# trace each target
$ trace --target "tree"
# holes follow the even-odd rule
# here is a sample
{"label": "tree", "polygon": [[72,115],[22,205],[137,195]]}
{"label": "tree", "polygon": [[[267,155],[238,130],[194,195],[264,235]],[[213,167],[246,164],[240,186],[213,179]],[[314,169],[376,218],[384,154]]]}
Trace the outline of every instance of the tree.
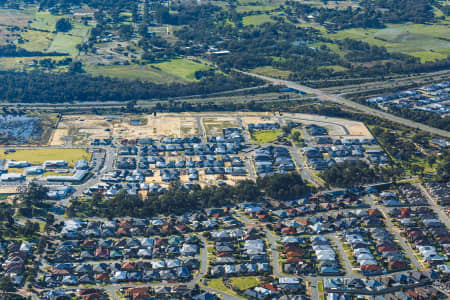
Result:
{"label": "tree", "polygon": [[69,72],[74,73],[82,73],[83,71],[82,63],[79,61],[76,61],[72,62],[69,66]]}
{"label": "tree", "polygon": [[71,30],[72,29],[72,25],[69,19],[65,18],[61,18],[56,22],[55,29],[58,32],[67,32]]}
{"label": "tree", "polygon": [[292,134],[292,138],[294,142],[299,142],[300,140],[300,132],[296,131],[295,130]]}
{"label": "tree", "polygon": [[429,166],[431,167],[435,164],[433,163],[436,163],[436,157],[434,155],[430,155],[429,157],[428,155],[427,161]]}
{"label": "tree", "polygon": [[32,181],[25,190],[22,195],[23,200],[27,207],[32,207],[33,205],[37,205],[41,203],[43,200],[47,198],[47,196],[48,188],[39,184],[34,181]]}
{"label": "tree", "polygon": [[42,254],[44,252],[47,245],[47,238],[43,236],[39,239],[38,246],[38,253]]}
{"label": "tree", "polygon": [[0,289],[2,292],[2,298],[5,299],[9,299],[9,293],[15,291],[15,288],[13,283],[10,277],[9,276],[5,276],[0,279]]}
{"label": "tree", "polygon": [[285,135],[287,135],[291,134],[292,128],[289,126],[284,126],[283,125],[282,130]]}

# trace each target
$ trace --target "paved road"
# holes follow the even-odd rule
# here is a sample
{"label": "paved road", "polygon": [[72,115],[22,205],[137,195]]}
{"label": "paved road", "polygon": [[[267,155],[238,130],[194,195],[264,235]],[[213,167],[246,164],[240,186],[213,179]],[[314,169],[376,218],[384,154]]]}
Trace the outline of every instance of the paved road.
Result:
{"label": "paved road", "polygon": [[341,265],[343,263],[344,268],[346,277],[355,278],[362,278],[362,276],[358,275],[353,272],[353,268],[350,262],[342,245],[342,242],[337,238],[335,233],[331,234],[325,235],[334,242],[334,244],[336,249],[339,253],[339,255],[342,259]]}
{"label": "paved road", "polygon": [[325,101],[329,101],[337,103],[366,113],[372,115],[413,128],[417,128],[427,132],[442,136],[450,139],[450,133],[447,131],[435,128],[410,120],[399,117],[352,101],[348,100],[336,95],[328,94],[318,89],[311,88],[291,81],[283,80],[257,74],[246,72],[242,72],[242,73],[262,79],[271,82],[276,85],[281,85],[308,93],[315,94],[318,99]]}
{"label": "paved road", "polygon": [[430,205],[433,210],[437,215],[442,223],[444,223],[450,231],[450,222],[449,218],[443,210],[444,209],[442,206],[438,205],[436,201],[427,190],[425,187],[423,187],[419,182],[415,185],[420,189],[427,199]]}
{"label": "paved road", "polygon": [[206,143],[207,142],[207,138],[205,129],[203,125],[202,118],[199,116],[196,117],[196,118],[198,130],[199,130],[199,135],[202,141],[202,143]]}
{"label": "paved road", "polygon": [[208,260],[207,243],[205,238],[200,234],[199,233],[198,237],[201,241],[203,246],[200,249],[200,253],[198,257],[198,258],[200,262],[200,269],[196,277],[195,277],[190,281],[188,285],[189,287],[193,287],[197,284],[198,284],[201,279],[206,275],[208,267]]}
{"label": "paved road", "polygon": [[423,268],[423,267],[414,254],[412,248],[406,243],[404,238],[400,235],[399,231],[395,228],[388,215],[385,207],[381,205],[376,204],[371,195],[369,195],[365,198],[367,201],[371,206],[371,208],[377,209],[383,214],[385,221],[386,228],[395,236],[395,238],[402,248],[404,252],[410,259],[410,260],[414,266],[414,268],[419,270]]}

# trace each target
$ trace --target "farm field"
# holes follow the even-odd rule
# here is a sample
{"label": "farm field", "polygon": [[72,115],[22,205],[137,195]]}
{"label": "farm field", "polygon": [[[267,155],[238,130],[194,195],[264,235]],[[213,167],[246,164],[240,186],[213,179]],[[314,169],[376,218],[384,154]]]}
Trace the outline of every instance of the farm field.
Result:
{"label": "farm field", "polygon": [[79,160],[84,159],[88,161],[91,159],[91,154],[86,151],[86,149],[72,148],[58,149],[54,149],[49,148],[45,149],[17,149],[16,152],[5,154],[2,151],[0,154],[0,159],[14,160],[19,161],[27,161],[33,164],[41,164],[45,161],[50,160],[66,160],[69,166],[73,166],[75,162]]}
{"label": "farm field", "polygon": [[142,65],[129,65],[125,66],[121,65],[89,65],[84,68],[87,72],[95,76],[106,76],[115,78],[144,80],[153,82],[157,84],[179,82],[183,81],[179,78],[163,72],[154,68],[150,65],[140,66]]}
{"label": "farm field", "polygon": [[208,70],[210,67],[184,59],[175,59],[170,61],[141,66],[133,64],[129,65],[89,65],[85,68],[87,72],[95,76],[108,76],[117,78],[132,79],[136,79],[148,81],[159,84],[178,82],[182,83],[187,82],[196,81],[195,74],[196,71],[204,70]]}
{"label": "farm field", "polygon": [[439,54],[447,55],[450,47],[450,32],[447,25],[443,24],[435,24],[431,25],[421,24],[389,24],[387,28],[379,29],[373,29],[355,28],[338,31],[336,34],[325,33],[325,36],[334,39],[341,40],[347,38],[358,40],[362,40],[373,45],[384,46],[390,51],[403,52],[418,57],[423,61],[429,60],[433,58],[442,58]]}
{"label": "farm field", "polygon": [[8,9],[4,8],[0,10],[0,43],[3,44],[7,42],[7,41],[11,41],[17,38],[18,33],[16,33],[16,36],[7,36],[6,28],[10,25],[15,26],[21,28],[25,27],[32,18],[35,13],[35,7],[27,8],[22,10]]}
{"label": "farm field", "polygon": [[174,59],[166,62],[158,63],[151,65],[159,68],[163,72],[173,76],[178,77],[186,81],[196,81],[195,72],[200,71],[204,71],[210,69],[208,66],[185,59]]}

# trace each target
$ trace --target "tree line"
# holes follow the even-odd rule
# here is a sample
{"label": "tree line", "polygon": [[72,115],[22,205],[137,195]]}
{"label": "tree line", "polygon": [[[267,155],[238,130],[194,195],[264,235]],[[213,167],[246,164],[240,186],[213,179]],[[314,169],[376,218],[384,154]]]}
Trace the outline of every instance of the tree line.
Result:
{"label": "tree line", "polygon": [[259,179],[255,182],[248,180],[239,181],[235,186],[207,186],[203,188],[196,184],[189,190],[183,188],[178,181],[171,184],[167,191],[161,194],[150,194],[143,199],[135,195],[130,195],[124,190],[113,197],[105,199],[99,194],[93,196],[93,199],[88,201],[74,200],[71,205],[67,209],[67,215],[74,216],[81,214],[92,215],[104,217],[121,217],[125,216],[144,217],[149,217],[161,214],[181,214],[186,212],[204,209],[212,207],[220,207],[230,205],[234,205],[245,202],[257,202],[268,197],[280,200],[288,200],[302,197],[312,191],[303,181],[298,173],[290,173],[286,174],[278,174]]}
{"label": "tree line", "polygon": [[38,51],[29,51],[25,49],[15,46],[17,45],[11,44],[7,44],[9,45],[0,45],[0,57],[27,57],[48,56],[66,56],[67,54],[55,52],[46,52],[46,53]]}
{"label": "tree line", "polygon": [[45,102],[56,103],[78,101],[125,101],[141,99],[145,100],[194,95],[200,95],[261,85],[264,81],[235,72],[229,75],[216,75],[204,78],[201,81],[187,84],[178,83],[166,84],[157,84],[136,80],[115,79],[101,76],[95,77],[85,74],[80,74],[72,72],[52,73],[46,73],[39,71],[26,72],[0,71],[0,98],[5,101],[16,102]]}

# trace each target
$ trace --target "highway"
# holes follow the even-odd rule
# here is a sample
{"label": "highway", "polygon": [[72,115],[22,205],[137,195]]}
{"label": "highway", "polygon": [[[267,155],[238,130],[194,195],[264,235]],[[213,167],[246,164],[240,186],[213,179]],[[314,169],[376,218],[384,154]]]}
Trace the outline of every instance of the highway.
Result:
{"label": "highway", "polygon": [[247,75],[256,77],[270,82],[275,85],[285,86],[293,89],[300,90],[309,94],[315,94],[317,99],[324,101],[328,101],[340,104],[356,110],[394,122],[413,128],[417,128],[423,131],[449,138],[450,138],[450,133],[447,131],[435,128],[410,120],[393,115],[352,101],[348,100],[337,95],[328,94],[321,90],[308,87],[292,81],[283,80],[261,75],[247,72],[241,72]]}

